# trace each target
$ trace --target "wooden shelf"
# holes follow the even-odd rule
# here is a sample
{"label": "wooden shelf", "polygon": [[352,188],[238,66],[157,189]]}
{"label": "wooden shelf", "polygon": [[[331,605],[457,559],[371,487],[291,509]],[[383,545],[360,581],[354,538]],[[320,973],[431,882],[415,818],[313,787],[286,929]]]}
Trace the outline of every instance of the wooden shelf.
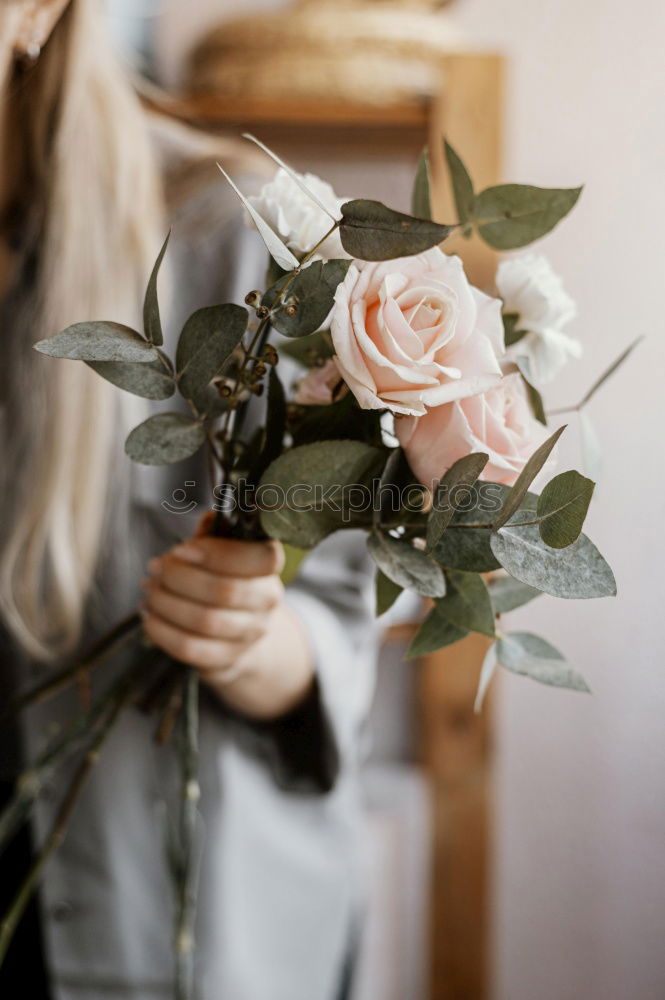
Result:
{"label": "wooden shelf", "polygon": [[233,99],[212,95],[197,94],[161,99],[147,97],[146,103],[158,110],[162,110],[183,119],[213,127],[224,127],[259,125],[302,127],[309,128],[313,126],[347,130],[352,129],[411,129],[426,131],[429,119],[429,101],[408,101],[386,106],[373,104],[314,101],[276,101],[264,99]]}

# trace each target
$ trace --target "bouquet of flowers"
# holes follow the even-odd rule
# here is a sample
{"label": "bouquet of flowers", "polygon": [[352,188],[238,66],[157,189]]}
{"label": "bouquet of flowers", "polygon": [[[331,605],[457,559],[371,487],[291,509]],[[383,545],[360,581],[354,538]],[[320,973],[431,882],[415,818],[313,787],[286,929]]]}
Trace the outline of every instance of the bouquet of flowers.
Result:
{"label": "bouquet of flowers", "polygon": [[[376,569],[376,613],[385,613],[404,589],[428,600],[428,611],[406,655],[415,658],[478,632],[493,639],[482,668],[477,707],[497,665],[547,684],[587,691],[582,675],[547,641],[533,634],[500,630],[498,617],[544,593],[565,599],[606,597],[616,593],[613,571],[582,529],[595,483],[575,469],[552,475],[561,425],[550,426],[540,391],[581,348],[562,328],[574,313],[573,304],[543,257],[512,257],[499,264],[494,295],[471,286],[460,259],[444,252],[451,233],[477,234],[497,251],[523,247],[550,231],[574,206],[581,191],[503,184],[477,192],[460,158],[447,143],[445,152],[459,220],[446,226],[431,219],[428,158],[425,150],[417,168],[411,216],[369,199],[339,199],[330,186],[312,175],[300,176],[259,143],[278,165],[277,173],[256,198],[245,198],[228,176],[272,258],[266,289],[249,291],[244,302],[198,309],[184,324],[173,360],[165,353],[157,290],[158,274],[169,238],[162,247],[146,290],[142,332],[110,321],[81,322],[35,345],[45,355],[82,361],[123,390],[154,401],[180,396],[180,407],[151,416],[130,433],[125,446],[129,459],[152,466],[178,462],[206,449],[214,499],[211,533],[245,539],[277,539],[286,546],[288,575],[313,546],[336,530],[362,529]],[[159,738],[166,741],[179,721],[182,780],[179,831],[172,858],[176,894],[176,997],[191,997],[194,941],[198,694],[196,672],[142,645],[139,614],[116,626],[86,657],[21,695],[17,708],[45,698],[89,672],[120,645],[132,642],[156,663],[153,675],[132,666],[86,703],[69,727],[52,739],[19,779],[14,797],[0,818],[0,849],[28,814],[48,774],[78,753],[78,767],[53,829],[0,928],[1,957],[49,855],[62,839],[79,791],[122,709],[140,700],[160,711]],[[293,392],[280,378],[279,352],[299,361],[303,373]],[[246,430],[249,402],[263,395],[263,416],[258,429]],[[580,411],[627,351],[573,409]]]}

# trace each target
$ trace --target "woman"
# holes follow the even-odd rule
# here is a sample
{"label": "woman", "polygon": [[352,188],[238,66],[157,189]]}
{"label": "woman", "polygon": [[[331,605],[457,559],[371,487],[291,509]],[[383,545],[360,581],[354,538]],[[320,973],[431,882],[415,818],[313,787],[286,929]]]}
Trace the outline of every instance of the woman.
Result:
{"label": "woman", "polygon": [[[0,7],[0,80],[3,92],[0,279],[3,365],[1,391],[5,507],[1,532],[0,597],[5,627],[3,666],[19,684],[36,662],[67,655],[136,605],[146,562],[144,628],[152,642],[197,670],[203,682],[201,808],[205,842],[199,893],[197,993],[205,1000],[337,1000],[344,988],[360,904],[355,773],[358,735],[371,689],[372,635],[364,558],[351,533],[318,549],[286,594],[278,579],[283,554],[275,543],[243,543],[200,537],[172,546],[190,532],[186,518],[166,502],[171,492],[196,478],[176,465],[171,483],[147,470],[124,483],[123,428],[136,422],[136,399],[117,392],[83,364],[51,363],[30,350],[30,343],[75,321],[103,316],[137,325],[144,282],[165,230],[160,190],[144,119],[109,51],[95,0],[17,0]],[[64,1000],[135,996],[145,1000],[172,995],[171,890],[164,856],[169,817],[164,802],[178,779],[171,754],[154,746],[152,721],[132,711],[121,720],[77,808],[64,845],[47,870],[39,902],[50,997]],[[187,204],[165,212],[175,222],[172,330],[196,307],[237,297],[254,285],[262,256],[230,215],[210,160],[210,183],[195,185]],[[26,715],[22,735],[23,753],[34,755],[53,723],[70,717],[77,703],[65,696]],[[35,827],[40,840],[49,827],[64,787],[61,783],[38,803]],[[200,152],[197,175],[175,163],[173,137],[169,130],[167,180],[204,177]],[[30,962],[20,964],[22,993],[37,961],[29,938]],[[3,754],[16,765],[18,750]]]}

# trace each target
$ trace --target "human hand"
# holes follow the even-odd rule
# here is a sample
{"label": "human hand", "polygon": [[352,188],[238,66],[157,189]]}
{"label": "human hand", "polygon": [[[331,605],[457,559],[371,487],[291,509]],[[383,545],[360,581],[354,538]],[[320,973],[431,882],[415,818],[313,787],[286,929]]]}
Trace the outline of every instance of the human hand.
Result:
{"label": "human hand", "polygon": [[248,714],[264,717],[279,715],[291,708],[303,697],[312,681],[311,655],[301,626],[283,602],[283,586],[279,578],[284,559],[282,546],[275,541],[247,542],[203,535],[176,546],[164,555],[147,564],[150,575],[143,585],[147,597],[143,611],[145,633],[154,643],[174,658],[195,668],[202,680],[227,702]]}

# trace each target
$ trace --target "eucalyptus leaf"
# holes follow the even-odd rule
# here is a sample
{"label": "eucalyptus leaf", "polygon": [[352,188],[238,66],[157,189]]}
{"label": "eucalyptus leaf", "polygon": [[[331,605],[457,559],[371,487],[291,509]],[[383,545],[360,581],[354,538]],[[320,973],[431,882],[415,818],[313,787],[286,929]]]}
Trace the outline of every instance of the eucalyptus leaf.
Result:
{"label": "eucalyptus leaf", "polygon": [[442,567],[447,568],[475,572],[489,572],[500,568],[500,564],[491,550],[490,541],[491,531],[489,527],[485,529],[457,529],[453,527],[445,532],[441,540],[432,551],[432,556]]}
{"label": "eucalyptus leaf", "polygon": [[376,612],[377,616],[381,616],[389,610],[403,591],[402,587],[391,580],[379,569],[377,569],[375,582],[376,604]]}
{"label": "eucalyptus leaf", "polygon": [[252,142],[260,148],[279,166],[288,174],[291,179],[302,192],[328,216],[333,223],[337,221],[336,217],[332,215],[329,209],[305,183],[303,177],[295,171],[273,151],[266,145],[250,133],[243,133],[242,137]]}
{"label": "eucalyptus leaf", "polygon": [[[494,555],[490,545],[491,525],[504,503],[511,489],[503,484],[482,482],[475,486],[476,498],[474,503],[469,509],[457,510],[448,529],[433,550],[432,555],[441,566],[447,568],[473,572],[489,572],[500,568],[500,564]],[[527,493],[518,512],[514,515],[516,519],[523,520],[535,517],[537,497],[531,493]],[[487,528],[470,528],[466,525],[485,524]]]}
{"label": "eucalyptus leaf", "polygon": [[571,545],[563,549],[550,548],[541,538],[537,525],[518,527],[507,525],[491,534],[490,541],[492,551],[503,568],[516,579],[541,591],[563,599],[587,599],[616,595],[616,583],[611,568],[587,536],[582,535]]}
{"label": "eucalyptus leaf", "polygon": [[393,583],[426,597],[443,597],[446,592],[445,578],[442,569],[422,551],[416,548],[408,541],[376,531],[371,533],[368,539],[368,549],[377,566]]}
{"label": "eucalyptus leaf", "polygon": [[550,231],[576,204],[582,188],[566,189],[547,189],[529,185],[503,184],[486,189],[475,197],[473,209],[473,217],[480,235],[492,248],[499,250],[511,250],[527,245]]}
{"label": "eucalyptus leaf", "polygon": [[405,501],[413,507],[425,502],[426,492],[414,474],[409,464],[404,451],[400,446],[391,450],[379,483],[379,503],[375,506],[374,519],[376,525],[388,522],[403,524],[407,519],[404,515],[406,510]]}
{"label": "eucalyptus leaf", "polygon": [[146,363],[158,360],[158,354],[155,348],[147,343],[137,331],[118,323],[107,321],[94,321],[75,324],[53,336],[38,342],[34,346],[39,353],[58,358],[87,361]]}
{"label": "eucalyptus leaf", "polygon": [[495,615],[505,614],[524,605],[537,597],[541,596],[542,592],[515,579],[508,574],[503,573],[494,575],[488,582],[488,589]]}
{"label": "eucalyptus leaf", "polygon": [[[331,260],[326,262],[316,261],[305,268],[292,281],[285,296],[285,303],[295,299],[296,312],[294,316],[289,315],[284,305],[277,306],[271,316],[271,323],[284,337],[299,338],[313,334],[321,328],[333,307],[335,292],[345,277],[351,262],[347,260]],[[276,303],[287,279],[283,279],[267,291],[262,300],[262,304],[272,309]]]}
{"label": "eucalyptus leaf", "polygon": [[155,346],[161,346],[163,342],[163,336],[157,290],[157,283],[159,272],[169,241],[171,233],[169,231],[160,251],[150,276],[144,300],[143,313],[144,332],[148,341]]}
{"label": "eucalyptus leaf", "polygon": [[305,368],[317,367],[326,360],[333,356],[334,351],[329,330],[321,330],[308,336],[285,342],[279,344],[279,354],[288,356]]}
{"label": "eucalyptus leaf", "polygon": [[219,374],[225,363],[242,340],[248,321],[248,313],[245,308],[232,304],[226,304],[199,309],[194,312],[185,323],[178,342],[176,354],[176,367],[180,392],[188,399],[195,401],[204,391],[214,377]]}
{"label": "eucalyptus leaf", "polygon": [[342,223],[340,227],[340,235],[344,249],[353,257],[368,261],[381,261],[420,253],[443,242],[451,232],[453,227],[439,224],[427,219],[419,219],[390,209],[380,202],[371,200],[353,200],[342,205]]}
{"label": "eucalyptus leaf", "polygon": [[581,674],[566,662],[564,657],[555,647],[536,635],[525,632],[514,632],[502,637],[497,644],[497,658],[501,666],[513,672],[530,678],[544,684],[586,692],[590,690]]}
{"label": "eucalyptus leaf", "polygon": [[491,637],[495,637],[495,615],[487,588],[481,576],[475,573],[454,571],[446,573],[447,589],[446,596],[436,601],[437,611],[455,626],[466,631],[478,632]]}
{"label": "eucalyptus leaf", "polygon": [[520,316],[518,313],[504,312],[502,315],[504,330],[504,339],[505,347],[507,348],[517,343],[527,335],[529,330],[519,328]]}
{"label": "eucalyptus leaf", "polygon": [[384,450],[351,439],[319,442],[296,447],[284,453],[271,464],[262,476],[257,493],[262,527],[268,536],[301,548],[311,548],[332,532],[342,528],[367,525],[371,523],[373,500],[372,483],[379,476],[386,459]]}
{"label": "eucalyptus leaf", "polygon": [[459,223],[466,224],[472,217],[474,205],[474,191],[472,181],[466,168],[461,159],[449,143],[444,141],[444,150],[453,192]]}
{"label": "eucalyptus leaf", "polygon": [[481,711],[487,691],[495,672],[498,663],[497,656],[497,644],[493,642],[485,655],[481,669],[478,687],[474,704],[474,711],[477,715]]}
{"label": "eucalyptus leaf", "polygon": [[263,439],[263,446],[253,462],[249,477],[252,482],[257,481],[263,472],[282,452],[284,436],[286,428],[286,399],[283,386],[275,368],[271,366],[268,378],[268,391],[265,418],[265,433]]}
{"label": "eucalyptus leaf", "polygon": [[297,411],[298,415],[292,418],[290,424],[294,444],[301,445],[327,440],[356,440],[381,446],[380,411],[361,409],[351,392],[347,394],[332,404],[303,406]]}
{"label": "eucalyptus leaf", "polygon": [[489,455],[485,453],[472,453],[456,461],[442,477],[435,491],[434,500],[427,524],[426,551],[431,552],[441,538],[461,503],[468,495],[468,489],[473,487],[489,460]]}
{"label": "eucalyptus leaf", "polygon": [[424,219],[432,219],[431,194],[430,169],[428,148],[425,147],[419,158],[412,191],[411,208],[413,216]]}
{"label": "eucalyptus leaf", "polygon": [[201,423],[180,413],[168,412],[153,415],[138,426],[129,434],[125,444],[125,452],[135,462],[147,465],[162,465],[175,463],[193,455],[205,442],[205,430]]}
{"label": "eucalyptus leaf", "polygon": [[299,260],[283,242],[270,226],[261,216],[239,189],[224,169],[217,163],[218,168],[241,201],[246,210],[252,219],[268,251],[277,264],[286,271],[290,271],[300,266]]}
{"label": "eucalyptus leaf", "polygon": [[436,605],[429,613],[419,628],[405,655],[405,659],[412,659],[427,655],[464,638],[468,633],[464,630],[457,627],[439,613]]}
{"label": "eucalyptus leaf", "polygon": [[176,386],[174,377],[167,367],[165,362],[161,360],[140,364],[129,362],[87,362],[90,368],[111,383],[124,390],[141,397],[154,400],[162,400],[168,398],[174,394]]}
{"label": "eucalyptus leaf", "polygon": [[595,484],[573,469],[558,475],[545,486],[540,495],[537,506],[537,518],[547,518],[539,523],[540,536],[546,544],[557,549],[564,548],[572,544],[581,533],[592,496]]}
{"label": "eucalyptus leaf", "polygon": [[516,359],[516,363],[524,381],[531,408],[536,419],[543,425],[547,425],[547,418],[541,394],[534,384],[529,357],[521,356]]}
{"label": "eucalyptus leaf", "polygon": [[603,373],[596,381],[585,395],[579,405],[579,409],[585,406],[602,386],[617,370],[625,361],[643,339],[641,335],[633,341],[619,356]]}
{"label": "eucalyptus leaf", "polygon": [[499,514],[494,521],[492,526],[496,529],[507,523],[520,507],[528,491],[529,487],[544,465],[562,433],[567,425],[562,425],[540,446],[527,462],[510,491]]}

